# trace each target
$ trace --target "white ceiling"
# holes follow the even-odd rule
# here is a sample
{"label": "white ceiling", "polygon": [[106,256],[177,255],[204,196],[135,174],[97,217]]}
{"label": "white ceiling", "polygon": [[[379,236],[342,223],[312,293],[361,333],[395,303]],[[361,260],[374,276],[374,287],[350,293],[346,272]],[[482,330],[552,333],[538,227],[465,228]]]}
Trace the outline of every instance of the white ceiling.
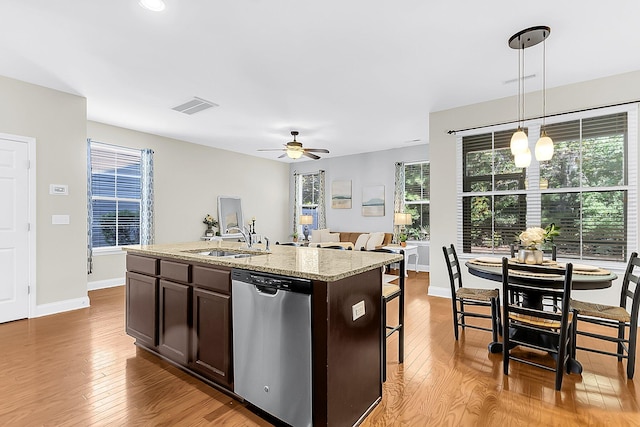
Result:
{"label": "white ceiling", "polygon": [[[260,148],[279,148],[290,139],[291,129],[301,131],[298,140],[308,148],[328,148],[330,157],[428,143],[428,113],[517,94],[517,84],[504,82],[517,78],[517,51],[508,48],[507,41],[514,32],[536,25],[549,25],[552,30],[547,43],[547,87],[552,87],[640,69],[639,0],[584,0],[580,2],[549,0],[526,3],[504,0],[479,1],[461,0],[165,0],[167,8],[159,14],[140,8],[137,0],[1,0],[0,5],[0,75],[10,77],[86,97],[90,120],[276,160],[278,152],[256,152]],[[541,89],[541,45],[526,50],[526,74],[538,74],[526,81],[527,91]],[[197,96],[220,105],[189,117],[170,109]]]}

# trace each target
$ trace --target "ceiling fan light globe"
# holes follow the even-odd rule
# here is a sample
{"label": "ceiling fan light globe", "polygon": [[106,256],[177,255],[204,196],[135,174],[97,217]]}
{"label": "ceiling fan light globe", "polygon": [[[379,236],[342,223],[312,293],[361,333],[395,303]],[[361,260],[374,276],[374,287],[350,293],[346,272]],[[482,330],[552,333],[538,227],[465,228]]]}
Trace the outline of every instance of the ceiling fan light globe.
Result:
{"label": "ceiling fan light globe", "polygon": [[518,128],[518,130],[513,134],[511,139],[510,144],[511,153],[515,156],[519,154],[524,153],[528,148],[528,138],[526,133],[522,129]]}
{"label": "ceiling fan light globe", "polygon": [[302,150],[288,149],[287,149],[286,153],[289,158],[293,159],[297,159],[301,157],[303,153],[303,151]]}

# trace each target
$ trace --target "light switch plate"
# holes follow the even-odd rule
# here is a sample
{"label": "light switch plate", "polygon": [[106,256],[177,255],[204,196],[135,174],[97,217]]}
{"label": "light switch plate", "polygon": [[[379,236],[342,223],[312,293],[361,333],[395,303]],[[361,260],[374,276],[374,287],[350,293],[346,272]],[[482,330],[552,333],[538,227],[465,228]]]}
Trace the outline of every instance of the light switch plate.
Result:
{"label": "light switch plate", "polygon": [[52,215],[52,224],[57,225],[66,225],[70,223],[70,219],[69,215]]}
{"label": "light switch plate", "polygon": [[53,195],[68,195],[68,185],[56,184],[50,184],[50,194]]}
{"label": "light switch plate", "polygon": [[359,318],[365,315],[365,305],[364,300],[359,302],[352,306],[352,320],[355,321]]}

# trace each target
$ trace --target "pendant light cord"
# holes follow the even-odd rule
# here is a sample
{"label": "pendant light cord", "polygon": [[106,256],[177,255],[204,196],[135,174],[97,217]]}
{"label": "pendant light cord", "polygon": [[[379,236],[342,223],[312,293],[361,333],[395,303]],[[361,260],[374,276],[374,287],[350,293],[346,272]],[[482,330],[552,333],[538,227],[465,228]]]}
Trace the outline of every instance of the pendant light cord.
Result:
{"label": "pendant light cord", "polygon": [[543,83],[543,107],[542,128],[542,132],[545,132],[545,128],[546,120],[545,122],[546,114],[546,36],[543,41],[543,64],[542,68],[543,78],[542,77]]}
{"label": "pendant light cord", "polygon": [[522,49],[521,47],[522,55],[522,74],[521,78],[522,90],[522,128],[524,128],[524,124],[526,116],[525,109],[525,76],[524,78],[525,72],[525,52],[524,54],[525,47],[523,42],[522,45]]}

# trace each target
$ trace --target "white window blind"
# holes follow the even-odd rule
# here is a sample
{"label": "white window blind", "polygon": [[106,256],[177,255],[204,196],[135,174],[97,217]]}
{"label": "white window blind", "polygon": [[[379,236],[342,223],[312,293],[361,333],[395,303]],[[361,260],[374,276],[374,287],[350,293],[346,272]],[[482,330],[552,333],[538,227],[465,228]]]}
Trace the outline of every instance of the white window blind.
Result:
{"label": "white window blind", "polygon": [[300,211],[302,215],[309,215],[313,216],[313,223],[307,227],[310,229],[318,229],[318,213],[317,209],[320,198],[320,173],[314,173],[312,174],[305,174],[300,176],[301,182],[301,196],[300,198],[301,202]]}
{"label": "white window blind", "polygon": [[91,220],[92,234],[92,244],[94,248],[110,247],[140,243],[141,168],[141,151],[91,141],[91,168],[92,216]]}
{"label": "white window blind", "polygon": [[405,181],[404,184],[404,211],[411,214],[412,220],[412,224],[405,227],[406,232],[411,240],[428,240],[430,236],[430,162],[417,162],[415,163],[405,163],[404,168]]}
{"label": "white window blind", "polygon": [[[517,235],[527,227],[547,225],[553,223],[560,227],[560,236],[554,239],[560,257],[620,262],[625,262],[635,242],[637,231],[637,105],[596,110],[555,117],[546,127],[546,132],[554,140],[555,152],[551,161],[539,162],[533,159],[529,168],[516,168],[509,147],[510,137],[514,130],[503,126],[472,131],[458,136],[458,151],[461,168],[458,175],[459,215],[459,244],[466,253],[508,253],[509,245],[517,240]],[[532,121],[527,123],[531,151],[540,133],[540,124]]]}

